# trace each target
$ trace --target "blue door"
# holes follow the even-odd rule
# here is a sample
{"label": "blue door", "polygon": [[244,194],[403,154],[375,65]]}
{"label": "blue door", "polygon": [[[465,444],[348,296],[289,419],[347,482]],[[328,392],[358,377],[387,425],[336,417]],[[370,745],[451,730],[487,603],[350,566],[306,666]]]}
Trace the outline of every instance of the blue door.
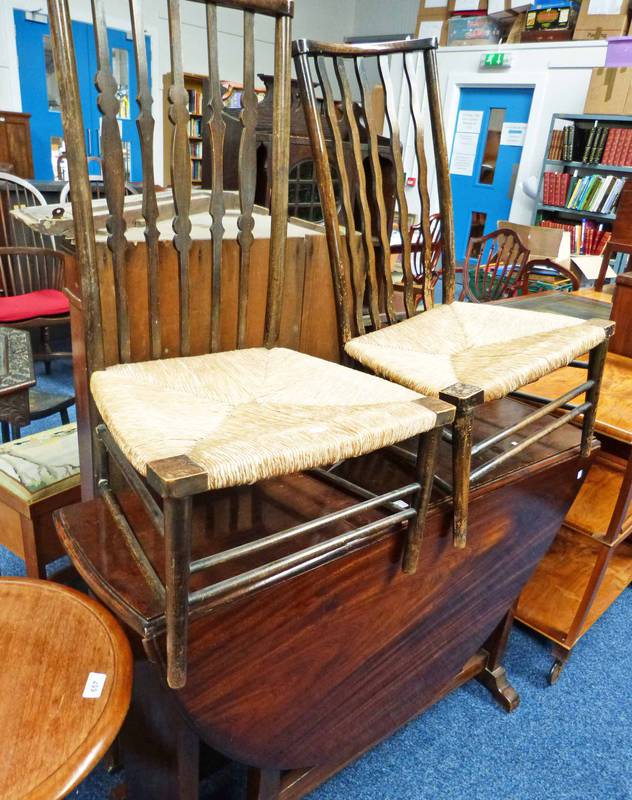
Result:
{"label": "blue door", "polygon": [[[59,91],[54,71],[49,25],[45,23],[26,19],[25,12],[16,10],[14,14],[15,20],[22,105],[23,111],[31,114],[31,129],[35,179],[50,180],[60,177],[67,179],[65,159],[58,160],[65,150],[61,120]],[[137,89],[136,71],[132,43],[122,31],[108,29],[113,71],[119,87],[121,135],[125,152],[128,180],[142,181],[140,145],[135,122],[137,111],[135,100]],[[87,23],[73,22],[73,34],[82,107],[87,156],[101,156],[100,137],[101,116],[97,108],[97,93],[93,83],[97,68],[93,26]],[[98,164],[92,163],[89,171],[94,174],[98,173]],[[147,38],[148,55],[150,56],[150,42]]]}
{"label": "blue door", "polygon": [[453,141],[450,163],[451,182],[454,200],[456,255],[458,260],[463,260],[470,236],[484,235],[496,229],[498,220],[508,219],[532,101],[533,88],[503,88],[461,88],[457,123]]}

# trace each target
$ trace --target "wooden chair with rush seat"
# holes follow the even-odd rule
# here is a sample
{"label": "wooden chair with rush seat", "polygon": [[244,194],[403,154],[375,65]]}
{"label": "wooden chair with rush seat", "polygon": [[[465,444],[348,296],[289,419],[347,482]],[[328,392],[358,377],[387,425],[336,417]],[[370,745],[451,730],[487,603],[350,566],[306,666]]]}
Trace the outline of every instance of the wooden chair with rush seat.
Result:
{"label": "wooden chair with rush seat", "polygon": [[[472,472],[472,453],[481,453],[512,434],[515,425],[475,444],[471,441],[474,410],[481,404],[516,393],[521,387],[590,351],[587,380],[571,392],[533,412],[530,420],[536,420],[587,390],[586,403],[560,416],[553,426],[584,413],[583,453],[589,453],[596,404],[611,325],[483,304],[454,302],[455,258],[451,188],[437,74],[436,39],[361,45],[331,44],[300,40],[294,44],[294,57],[317,170],[337,299],[341,343],[347,355],[382,376],[427,395],[442,398],[457,407],[452,433],[453,459],[454,541],[459,548],[466,544],[469,485],[500,463],[498,456]],[[363,120],[371,141],[373,185],[380,185],[380,164],[375,155],[376,130],[371,107],[371,88],[368,83],[369,63],[376,69],[386,97],[386,120],[398,177],[396,192],[401,231],[409,230],[398,111],[408,95],[407,111],[414,127],[417,180],[424,242],[430,242],[428,178],[422,111],[423,95],[428,102],[443,233],[443,305],[432,307],[430,248],[424,249],[426,312],[416,314],[410,240],[404,235],[402,245],[406,321],[396,322],[390,266],[390,246],[379,208],[377,220],[372,218],[368,203],[362,204],[362,213],[356,218],[353,208],[343,206],[346,227],[360,235],[342,237],[332,184],[334,166],[343,185],[358,184],[360,194],[367,192],[361,155],[357,147],[351,171],[341,158],[332,163],[323,142],[323,122],[318,112],[316,86],[325,98],[329,125],[333,128],[341,124],[338,109],[357,140],[358,121],[352,111],[353,97],[361,97],[365,111]],[[395,95],[390,62],[396,58],[403,73],[401,102]],[[520,444],[523,448],[540,439],[540,433]]]}
{"label": "wooden chair with rush seat", "polygon": [[[171,40],[170,118],[174,124],[171,181],[175,212],[172,225],[159,231],[153,160],[153,122],[141,0],[129,0],[138,75],[146,256],[130,279],[124,211],[125,178],[123,152],[117,118],[119,105],[108,44],[104,0],[93,0],[93,18],[97,45],[104,179],[109,212],[107,258],[96,259],[90,185],[86,168],[82,116],[67,0],[49,0],[52,40],[62,102],[64,133],[67,143],[77,258],[80,268],[94,439],[96,484],[120,535],[127,541],[146,583],[137,592],[148,592],[161,606],[162,623],[153,631],[159,638],[166,629],[165,675],[170,687],[183,688],[187,681],[187,643],[190,617],[197,620],[225,603],[350,553],[409,520],[403,569],[415,572],[440,429],[453,418],[454,407],[352,369],[279,347],[287,229],[292,0],[204,0],[208,40],[208,66],[211,94],[207,115],[213,154],[212,186],[205,241],[192,252],[191,181],[188,134],[188,96],[183,83],[180,1],[166,0]],[[377,497],[359,494],[360,500],[341,510],[318,506],[317,516],[286,530],[272,530],[244,545],[213,552],[212,535],[206,553],[192,555],[192,531],[201,529],[200,506],[250,485],[255,486],[387,447],[410,437],[420,437],[418,482]],[[239,259],[224,258],[223,239],[228,220],[223,189],[222,143],[224,128],[218,56],[217,11],[225,6],[243,11],[244,74],[239,207],[237,213]],[[275,78],[273,180],[270,217],[253,215],[256,179],[255,21],[264,15],[275,21]],[[142,548],[109,475],[121,474],[161,535],[163,565],[157,568]],[[254,269],[261,269],[260,228],[269,229],[265,315],[262,346],[253,346],[252,295],[248,287]],[[228,275],[239,299],[235,349],[225,349],[219,314]],[[112,593],[94,570],[79,559],[78,566],[100,597],[112,603]],[[305,536],[344,519],[344,531],[316,543]],[[378,507],[390,510],[385,520],[362,525],[362,512]],[[263,554],[257,568],[240,567],[240,562]],[[324,494],[331,485],[327,472],[320,472]],[[116,311],[107,319],[100,311],[109,306]],[[71,535],[65,545],[77,556]],[[280,556],[288,542],[296,551]],[[163,291],[167,280],[176,291]],[[402,507],[393,501],[408,498]]]}

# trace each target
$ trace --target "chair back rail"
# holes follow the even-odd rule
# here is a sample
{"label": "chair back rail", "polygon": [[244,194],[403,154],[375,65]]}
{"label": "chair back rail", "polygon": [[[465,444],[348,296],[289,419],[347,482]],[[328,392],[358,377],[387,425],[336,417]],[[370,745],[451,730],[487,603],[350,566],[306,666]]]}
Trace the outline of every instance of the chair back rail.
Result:
{"label": "chair back rail", "polygon": [[[98,107],[102,117],[103,181],[107,204],[107,249],[97,247],[91,209],[91,186],[87,171],[75,59],[67,0],[48,0],[55,62],[59,80],[70,177],[77,256],[82,275],[82,293],[87,337],[94,336],[88,352],[88,373],[107,364],[132,361],[144,356],[155,358],[221,350],[226,339],[219,316],[226,284],[225,222],[226,214],[223,155],[224,123],[218,59],[217,7],[243,11],[244,64],[239,171],[238,245],[239,249],[237,347],[245,347],[252,338],[249,329],[253,299],[251,263],[255,249],[256,130],[258,106],[255,90],[255,27],[257,14],[275,17],[275,73],[274,142],[272,158],[271,230],[268,254],[267,286],[262,287],[265,300],[265,344],[272,347],[283,333],[280,324],[288,217],[287,210],[292,0],[205,0],[209,77],[204,110],[205,138],[210,144],[212,174],[209,207],[211,248],[197,247],[192,236],[192,193],[189,136],[189,99],[184,80],[181,23],[182,3],[200,0],[162,0],[169,20],[171,83],[168,95],[169,117],[173,124],[171,180],[174,210],[171,251],[161,239],[153,157],[155,121],[153,113],[141,0],[129,0],[130,19],[138,79],[138,129],[141,149],[144,234],[143,265],[129,239],[124,210],[126,186],[122,143],[117,120],[119,103],[108,43],[104,0],[92,0],[97,59]],[[200,346],[200,292],[204,292],[206,342]],[[136,346],[139,318],[146,329],[140,335],[141,346]],[[177,260],[177,281],[172,281],[173,253]],[[109,329],[115,320],[116,342],[113,348]],[[177,294],[164,295],[164,284]],[[173,323],[178,327],[174,340]]]}
{"label": "chair back rail", "polygon": [[[428,234],[430,238],[430,274],[429,287],[433,290],[439,276],[439,264],[442,253],[442,238],[441,215],[437,213],[429,215],[429,231],[425,234],[421,224],[411,226],[409,233],[412,250],[412,268],[415,282],[424,284],[424,294],[427,289],[424,279],[426,272],[426,265],[423,258],[425,251],[424,243]],[[426,304],[426,309],[431,308],[434,304],[431,299],[431,305]]]}
{"label": "chair back rail", "polygon": [[[372,329],[396,322],[391,271],[391,231],[384,195],[385,180],[380,151],[383,133],[388,140],[388,151],[395,173],[395,203],[399,218],[399,244],[396,250],[402,254],[404,305],[408,318],[415,313],[415,286],[421,278],[428,304],[432,306],[433,230],[431,220],[423,110],[424,80],[438,180],[439,204],[443,219],[443,302],[454,300],[454,238],[449,173],[441,162],[447,152],[438,98],[435,39],[360,45],[333,45],[301,40],[293,45],[296,68],[312,146],[327,230],[342,343],[365,332],[364,305],[366,301]],[[408,98],[407,110],[412,127],[421,219],[418,247],[413,248],[403,160],[398,99],[394,87],[395,59],[401,59],[402,87]],[[372,89],[367,75],[376,73],[385,98],[385,131],[378,130],[372,102]],[[334,173],[341,177],[340,211],[337,206],[333,180]],[[325,129],[331,132],[333,148],[326,148]],[[324,99],[322,114],[317,94]],[[349,235],[343,237],[340,221]]]}
{"label": "chair back rail", "polygon": [[483,237],[472,237],[468,243],[463,268],[463,281],[465,297],[472,302],[488,302],[513,296],[523,289],[524,279],[530,252],[524,245],[515,231],[501,228]]}
{"label": "chair back rail", "polygon": [[14,296],[46,289],[55,289],[61,291],[64,287],[64,256],[62,252],[40,247],[24,247],[0,247],[0,282],[4,296]]}

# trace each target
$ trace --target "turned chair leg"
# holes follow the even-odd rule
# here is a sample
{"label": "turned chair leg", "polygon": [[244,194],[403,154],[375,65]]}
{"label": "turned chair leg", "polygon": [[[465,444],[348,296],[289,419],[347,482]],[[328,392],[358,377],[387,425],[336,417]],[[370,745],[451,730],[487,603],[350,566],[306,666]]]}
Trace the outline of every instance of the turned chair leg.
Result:
{"label": "turned chair leg", "polygon": [[452,430],[452,453],[453,497],[453,528],[454,546],[462,550],[467,544],[467,534],[472,448],[473,410],[484,401],[484,392],[477,387],[464,384],[455,384],[442,391],[439,398],[456,406],[456,414]]}
{"label": "turned chair leg", "polygon": [[175,689],[182,688],[186,682],[187,644],[189,588],[191,549],[192,497],[177,498],[167,497],[164,501],[165,581],[167,660],[167,681],[170,687]]}
{"label": "turned chair leg", "polygon": [[248,772],[247,800],[278,800],[281,788],[281,772],[273,769],[266,769],[250,768]]}
{"label": "turned chair leg", "polygon": [[589,354],[588,379],[593,381],[593,387],[586,392],[586,401],[591,403],[591,407],[584,413],[582,428],[581,451],[582,457],[587,457],[590,453],[591,443],[593,436],[599,397],[604,367],[612,328],[607,328],[606,333],[606,340],[592,349]]}
{"label": "turned chair leg", "polygon": [[415,519],[410,521],[404,556],[403,569],[405,573],[412,574],[416,572],[427,512],[434,481],[434,472],[437,450],[441,435],[442,428],[438,427],[420,436],[419,446],[416,469],[420,489],[417,502],[417,515]]}

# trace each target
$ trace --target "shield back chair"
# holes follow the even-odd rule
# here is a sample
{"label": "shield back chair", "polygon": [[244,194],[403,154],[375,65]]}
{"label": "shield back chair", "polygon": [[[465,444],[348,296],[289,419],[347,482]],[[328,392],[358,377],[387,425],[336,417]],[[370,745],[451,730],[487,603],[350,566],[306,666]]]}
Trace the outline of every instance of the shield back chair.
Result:
{"label": "shield back chair", "polygon": [[[454,542],[459,548],[466,545],[469,484],[492,470],[509,455],[492,458],[471,473],[471,455],[483,452],[510,435],[516,426],[473,446],[471,423],[476,406],[512,394],[535,378],[571,362],[590,350],[587,380],[573,392],[533,412],[517,429],[568,403],[569,398],[587,391],[585,403],[555,420],[556,427],[583,413],[582,453],[588,456],[594,423],[595,409],[611,325],[479,303],[455,302],[455,254],[451,188],[439,90],[435,38],[363,45],[329,44],[300,40],[294,43],[293,53],[318,176],[335,287],[341,343],[347,355],[380,375],[429,396],[439,397],[457,406],[452,432],[453,470],[452,490],[454,507]],[[424,250],[424,293],[428,310],[416,315],[415,286],[409,237],[402,240],[405,320],[398,322],[393,308],[389,242],[378,192],[377,219],[371,217],[358,142],[358,123],[352,111],[352,98],[360,96],[369,135],[374,186],[380,185],[380,164],[375,155],[376,130],[368,74],[377,73],[386,98],[386,124],[398,177],[396,192],[401,231],[407,231],[409,217],[398,110],[407,107],[413,131],[423,241],[430,242],[428,171],[424,132],[431,130],[442,227],[442,304],[433,308],[430,246]],[[324,99],[328,122],[338,139],[341,123],[350,127],[355,155],[351,171],[337,154],[333,165],[323,142],[323,119],[318,113],[317,90]],[[332,186],[332,166],[337,169],[343,188],[356,183],[361,197],[359,214],[343,202],[346,229],[357,234],[342,236]],[[401,69],[401,97],[394,94],[393,66]],[[545,435],[547,429],[524,440],[521,449]],[[368,299],[368,313],[362,313],[365,295]],[[427,100],[428,123],[423,110]]]}
{"label": "shield back chair", "polygon": [[524,281],[525,271],[530,252],[523,244],[517,234],[509,229],[499,229],[485,236],[470,238],[466,252],[463,269],[463,279],[464,299],[477,303],[489,302],[514,296],[522,290]]}
{"label": "shield back chair", "polygon": [[70,352],[51,350],[49,328],[59,326],[67,326],[69,322],[69,303],[62,291],[64,283],[63,257],[58,251],[55,238],[32,229],[11,213],[16,208],[48,204],[37,188],[24,179],[10,174],[0,173],[0,272],[2,295],[0,299],[0,323],[38,331],[41,349],[35,349],[34,358],[43,361],[48,373],[52,359],[70,357]]}
{"label": "shield back chair", "polygon": [[[415,285],[415,306],[421,301],[426,305],[424,294],[424,242],[422,224],[410,226],[409,235],[411,246],[411,268]],[[431,273],[430,288],[433,293],[441,275],[442,234],[441,229],[441,215],[436,213],[429,216],[429,226],[431,241],[430,269]],[[403,248],[401,244],[391,244],[391,255],[402,254]],[[405,288],[403,281],[397,281],[393,283],[395,291],[403,292]]]}
{"label": "shield back chair", "polygon": [[[171,178],[173,203],[167,219],[158,219],[153,162],[154,126],[141,0],[129,2],[139,86],[139,129],[142,158],[146,264],[130,263],[124,210],[125,172],[117,115],[119,106],[108,46],[105,0],[92,0],[98,71],[96,78],[102,122],[103,176],[109,213],[106,262],[97,254],[68,0],[49,0],[49,15],[68,157],[90,381],[95,484],[144,575],[148,589],[164,610],[167,684],[176,689],[186,683],[188,622],[226,602],[338,558],[408,521],[403,569],[414,572],[432,484],[434,458],[442,426],[453,419],[454,407],[352,369],[279,347],[287,229],[292,0],[194,0],[205,11],[208,43],[209,102],[204,114],[212,149],[212,189],[204,217],[207,246],[193,250],[188,95],[184,85],[180,0],[166,0],[170,34],[171,83],[168,114],[173,125]],[[418,482],[379,497],[358,493],[362,499],[346,509],[204,558],[190,559],[194,498],[316,468],[327,483],[327,465],[406,440],[419,435]],[[223,109],[218,58],[217,12],[224,7],[243,12],[243,81],[238,212],[236,223],[239,264],[222,257],[227,218],[223,188]],[[274,20],[275,93],[271,217],[253,215],[256,181],[255,27],[264,15]],[[113,468],[144,503],[157,530],[164,535],[164,567],[156,570],[128,521],[111,476]],[[248,308],[255,298],[248,285],[254,254],[262,252],[254,238],[262,225],[269,224],[270,235],[263,347],[247,346]],[[237,349],[223,351],[220,318],[223,280],[229,268],[238,285]],[[383,521],[354,528],[313,543],[319,531],[336,520],[354,520],[367,505],[388,510]],[[280,558],[272,554],[261,567],[239,569],[239,560],[296,541],[298,550]],[[226,563],[237,573],[200,586],[206,569]],[[166,343],[166,327],[176,320],[177,344]],[[114,347],[104,344],[115,319]],[[397,497],[410,497],[404,508],[393,502]],[[161,290],[169,277],[175,293]]]}
{"label": "shield back chair", "polygon": [[[527,263],[523,278],[522,295],[553,290],[571,292],[579,290],[580,286],[579,278],[569,269],[549,258],[530,258]],[[542,279],[543,270],[545,275],[556,274],[561,281],[554,285]]]}

